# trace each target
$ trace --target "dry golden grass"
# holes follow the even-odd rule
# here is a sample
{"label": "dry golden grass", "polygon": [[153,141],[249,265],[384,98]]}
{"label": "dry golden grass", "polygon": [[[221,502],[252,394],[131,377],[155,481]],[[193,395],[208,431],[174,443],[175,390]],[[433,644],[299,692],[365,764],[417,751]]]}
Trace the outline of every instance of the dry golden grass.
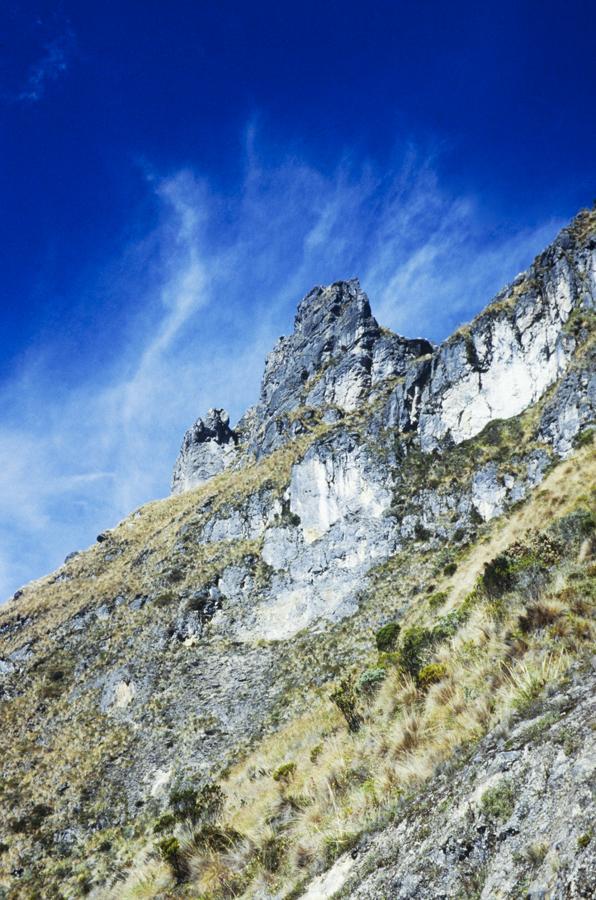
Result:
{"label": "dry golden grass", "polygon": [[525,503],[494,522],[485,540],[474,544],[460,560],[456,572],[453,576],[438,583],[437,590],[448,591],[449,599],[441,611],[447,612],[455,607],[461,598],[471,592],[485,564],[517,540],[522,540],[529,531],[542,528],[556,516],[561,516],[576,506],[580,497],[585,496],[587,500],[590,490],[594,488],[596,468],[596,453],[593,445],[584,447],[574,453],[572,457],[557,466],[547,475],[537,492]]}
{"label": "dry golden grass", "polygon": [[[594,638],[593,603],[573,586],[581,574],[592,570],[593,544],[583,543],[577,558],[562,564],[551,583],[538,597],[513,594],[502,607],[479,603],[456,633],[437,647],[433,659],[442,666],[442,677],[425,689],[397,668],[390,668],[376,695],[362,704],[363,725],[357,733],[349,732],[340,713],[329,701],[328,690],[313,697],[309,711],[261,742],[250,755],[233,768],[222,783],[226,798],[225,825],[244,835],[244,842],[233,863],[228,852],[215,861],[213,852],[195,851],[189,855],[196,879],[191,885],[200,895],[257,897],[267,890],[281,896],[350,846],[353,836],[382,824],[401,797],[412,794],[458,748],[477,741],[487,730],[536,701],[544,687],[561,679],[573,658],[590,646]],[[486,561],[577,507],[594,481],[595,461],[593,448],[585,447],[550,473],[538,492],[504,521],[496,521],[484,542],[472,548],[446,585],[451,598],[440,614],[454,610],[475,586]],[[263,865],[261,848],[279,842],[282,862],[273,872]],[[288,779],[275,780],[272,775],[280,765],[290,762],[296,766]],[[420,605],[411,607],[411,621],[422,622],[422,607],[431,625],[435,614]]]}

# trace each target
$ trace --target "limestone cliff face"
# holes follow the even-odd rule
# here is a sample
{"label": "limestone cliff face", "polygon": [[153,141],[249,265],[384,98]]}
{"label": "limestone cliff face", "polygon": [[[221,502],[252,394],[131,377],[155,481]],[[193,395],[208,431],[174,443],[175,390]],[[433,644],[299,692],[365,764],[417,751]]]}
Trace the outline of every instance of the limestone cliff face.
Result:
{"label": "limestone cliff face", "polygon": [[[289,515],[283,518],[266,496],[257,515],[217,520],[219,539],[262,539],[263,558],[272,573],[268,584],[252,591],[257,602],[244,607],[244,579],[226,580],[226,595],[239,611],[231,630],[240,638],[278,640],[354,613],[366,571],[397,553],[420,532],[434,548],[458,532],[470,530],[475,517],[488,521],[522,498],[540,481],[555,455],[565,456],[582,426],[593,421],[596,387],[590,359],[573,368],[574,353],[587,337],[572,324],[593,309],[596,293],[593,237],[587,237],[585,220],[568,229],[476,318],[437,348],[424,339],[407,339],[380,329],[357,279],[314,289],[299,304],[293,335],[281,338],[267,360],[258,404],[241,419],[234,433],[238,441],[200,443],[194,456],[188,452],[189,434],[175,468],[175,489],[201,482],[216,458],[218,471],[232,462],[237,468],[271,453],[304,433],[322,432],[295,464],[280,503]],[[465,483],[447,492],[422,485],[417,493],[405,481],[410,459],[415,453],[442,453],[479,435],[491,422],[512,419],[536,404],[559,379],[561,385],[544,410],[539,442],[517,459],[515,475],[493,462],[478,466]],[[408,509],[397,516],[396,504],[406,488]],[[353,429],[351,420],[365,409],[366,426]]]}
{"label": "limestone cliff face", "polygon": [[[562,459],[579,452],[595,420],[594,330],[596,213],[581,213],[544,253],[473,321],[438,347],[421,338],[407,339],[380,328],[356,279],[313,289],[299,305],[292,335],[280,339],[267,360],[259,400],[232,429],[224,410],[211,410],[186,433],[174,471],[171,497],[139,509],[50,576],[24,588],[0,612],[0,806],[0,896],[79,896],[81,883],[99,897],[149,841],[176,788],[224,777],[225,769],[256,746],[251,780],[261,779],[260,742],[327,701],[333,684],[354,668],[371,665],[376,630],[388,622],[418,622],[437,593],[454,604],[461,590],[472,591],[486,561],[485,548],[503,523],[522,502],[534,503],[546,519],[557,508],[533,490],[549,476],[557,487],[584,496],[583,480],[557,476]],[[285,794],[269,823],[298,817],[299,796],[291,809]],[[587,553],[579,538],[567,541],[576,559]],[[509,663],[524,642],[516,636]],[[264,889],[249,896],[283,897]],[[512,626],[496,649],[517,634]]]}
{"label": "limestone cliff face", "polygon": [[381,329],[371,313],[369,302],[357,279],[314,288],[299,304],[293,335],[280,339],[267,358],[258,404],[246,412],[233,433],[227,425],[215,435],[212,425],[208,424],[206,432],[201,419],[186,433],[174,471],[173,492],[189,489],[232,462],[231,449],[238,443],[236,458],[253,456],[260,458],[303,432],[305,428],[299,417],[295,416],[297,409],[308,410],[310,417],[322,416],[331,421],[369,401],[379,387],[405,373],[408,362],[431,352],[433,345],[422,339],[409,340]]}

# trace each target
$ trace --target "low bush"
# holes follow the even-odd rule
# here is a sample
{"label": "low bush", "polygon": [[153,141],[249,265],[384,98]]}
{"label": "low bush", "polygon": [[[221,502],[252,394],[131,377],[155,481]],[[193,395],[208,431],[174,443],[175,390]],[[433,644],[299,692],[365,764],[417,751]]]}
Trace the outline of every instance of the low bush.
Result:
{"label": "low bush", "polygon": [[314,764],[316,763],[323,750],[323,743],[318,743],[311,749],[309,757],[311,762]]}
{"label": "low bush", "polygon": [[419,626],[412,626],[404,631],[401,639],[399,651],[399,662],[401,667],[410,675],[415,678],[418,674],[424,663],[424,658],[426,653],[432,646],[435,640],[432,630]]}
{"label": "low bush", "polygon": [[156,820],[153,829],[154,833],[158,834],[170,829],[175,825],[176,821],[176,817],[171,813],[166,813]]}
{"label": "low bush", "polygon": [[377,631],[375,638],[377,648],[379,652],[386,652],[394,649],[397,643],[401,629],[399,623],[394,621],[386,624]]}
{"label": "low bush", "polygon": [[295,762],[290,761],[281,765],[272,773],[272,777],[275,781],[283,783],[288,783],[294,776],[297,767]]}
{"label": "low bush", "polygon": [[20,817],[10,821],[10,827],[13,832],[23,834],[36,831],[40,828],[43,822],[53,811],[51,807],[41,803],[33,806],[29,812]]}
{"label": "low bush", "polygon": [[160,608],[167,606],[174,602],[176,600],[176,596],[173,591],[164,591],[157,595],[154,600],[155,605]]}
{"label": "low bush", "polygon": [[423,689],[444,679],[448,673],[445,665],[440,663],[429,663],[421,668],[418,674],[418,683]]}
{"label": "low bush", "polygon": [[386,670],[381,667],[373,667],[362,672],[357,681],[356,688],[359,693],[369,698],[373,697],[386,677]]}
{"label": "low bush", "polygon": [[442,606],[446,601],[448,597],[448,592],[438,591],[433,593],[428,597],[428,601],[430,609],[435,610]]}
{"label": "low bush", "polygon": [[218,852],[220,853],[228,851],[241,842],[245,838],[240,832],[233,828],[226,826],[219,826],[211,824],[206,824],[193,834],[192,843],[195,848],[202,851]]}
{"label": "low bush", "polygon": [[169,803],[174,818],[179,821],[185,819],[195,823],[208,823],[216,821],[221,814],[225,801],[225,796],[218,784],[206,784],[201,789],[187,788],[178,788],[171,793]]}
{"label": "low bush", "polygon": [[172,835],[161,840],[155,845],[161,858],[170,868],[177,882],[181,883],[188,879],[189,873],[188,863],[181,849],[180,842]]}
{"label": "low bush", "polygon": [[591,843],[592,837],[592,832],[588,831],[579,836],[577,840],[577,844],[580,849],[584,849]]}
{"label": "low bush", "polygon": [[507,821],[512,815],[515,805],[515,795],[513,783],[503,780],[493,787],[485,791],[481,799],[481,808],[484,814],[491,818],[503,821]]}
{"label": "low bush", "polygon": [[513,588],[515,579],[510,560],[508,554],[504,553],[499,555],[485,564],[482,579],[482,583],[487,596],[491,598],[497,598]]}
{"label": "low bush", "polygon": [[573,443],[575,448],[579,448],[592,445],[596,431],[593,427],[589,427],[579,432],[575,438]]}
{"label": "low bush", "polygon": [[259,849],[259,859],[264,868],[267,872],[274,873],[278,871],[282,866],[287,849],[287,841],[282,837],[272,835],[264,840]]}
{"label": "low bush", "polygon": [[363,720],[357,709],[357,699],[352,678],[350,677],[341,681],[339,687],[334,690],[330,696],[330,698],[335,704],[343,715],[350,731],[355,732],[359,731]]}

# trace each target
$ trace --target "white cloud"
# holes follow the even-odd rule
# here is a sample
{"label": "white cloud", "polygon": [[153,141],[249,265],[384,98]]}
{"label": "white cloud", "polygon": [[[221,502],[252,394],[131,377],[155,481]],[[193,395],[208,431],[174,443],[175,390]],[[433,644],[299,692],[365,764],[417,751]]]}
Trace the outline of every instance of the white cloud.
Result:
{"label": "white cloud", "polygon": [[[457,321],[472,315],[551,238],[560,223],[550,222],[533,231],[492,236],[472,198],[454,198],[441,188],[430,166],[410,152],[388,173],[345,159],[328,175],[292,158],[274,162],[259,157],[254,130],[248,138],[245,180],[236,195],[219,195],[189,170],[146,181],[161,203],[160,223],[138,247],[127,248],[120,264],[132,273],[119,282],[123,305],[136,298],[126,318],[126,339],[112,357],[110,368],[64,390],[53,383],[44,347],[0,388],[0,542],[0,597],[58,565],[66,553],[90,542],[99,530],[109,527],[141,503],[167,493],[170,472],[185,428],[210,406],[226,406],[235,419],[256,396],[265,356],[279,333],[290,331],[295,305],[312,285],[359,274],[380,322],[410,334],[445,337]],[[133,284],[138,272],[134,254],[150,258],[152,277]]]}

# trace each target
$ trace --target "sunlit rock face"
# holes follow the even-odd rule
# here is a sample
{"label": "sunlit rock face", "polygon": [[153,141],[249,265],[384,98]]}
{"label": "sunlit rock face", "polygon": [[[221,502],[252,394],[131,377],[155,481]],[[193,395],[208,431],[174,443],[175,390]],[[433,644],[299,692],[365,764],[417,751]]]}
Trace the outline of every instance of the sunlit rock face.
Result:
{"label": "sunlit rock face", "polygon": [[229,426],[229,416],[225,410],[210,408],[204,420],[200,418],[185,434],[180,452],[174,468],[172,480],[172,493],[176,494],[198,486],[225,469],[233,460],[237,438],[235,433]]}
{"label": "sunlit rock face", "polygon": [[[464,334],[457,335],[440,348],[433,363],[431,377],[421,396],[420,437],[423,450],[433,449],[446,437],[458,444],[476,435],[492,420],[511,418],[539,399],[565,370],[573,353],[575,340],[562,329],[581,293],[592,301],[595,283],[583,283],[581,270],[571,269],[566,261],[557,261],[540,285],[531,273],[516,280],[511,291],[497,300],[495,306],[477,319]],[[522,292],[515,303],[515,290]]]}
{"label": "sunlit rock face", "polygon": [[[223,411],[213,410],[187,433],[174,473],[174,492],[184,491],[233,465],[239,470],[304,436],[316,435],[292,466],[284,491],[262,490],[237,507],[214,516],[202,530],[203,542],[262,540],[261,554],[271,578],[259,587],[245,566],[224,577],[224,603],[214,619],[239,640],[276,640],[353,615],[358,606],[358,593],[370,570],[408,543],[425,535],[431,547],[471,528],[474,521],[489,521],[526,496],[543,479],[553,454],[568,454],[579,431],[594,419],[596,380],[591,356],[578,365],[576,350],[587,342],[584,317],[593,309],[595,293],[594,238],[579,228],[565,229],[553,244],[473,321],[438,347],[423,339],[407,339],[380,328],[357,279],[314,288],[299,304],[292,335],[280,339],[267,359],[258,403],[245,414],[233,432]],[[465,488],[403,485],[403,470],[411,453],[441,455],[481,434],[490,424],[515,418],[543,398],[555,383],[542,411],[534,446],[508,470],[495,462],[476,466]],[[226,603],[234,610],[233,621],[225,618]],[[412,493],[404,509],[403,495]]]}
{"label": "sunlit rock face", "polygon": [[359,517],[379,518],[391,503],[391,488],[374,463],[359,446],[351,446],[349,442],[338,449],[326,446],[313,448],[300,463],[293,468],[289,490],[290,510],[300,518],[300,529],[306,544],[321,538],[337,521],[349,521]]}
{"label": "sunlit rock face", "polygon": [[396,549],[398,542],[397,523],[384,517],[392,498],[390,487],[384,483],[376,466],[363,449],[344,437],[339,446],[315,445],[293,469],[285,499],[290,511],[289,523],[266,530],[262,553],[263,560],[272,570],[271,584],[263,594],[263,602],[253,609],[251,617],[242,630],[242,636],[258,636],[276,640],[289,637],[318,620],[322,623],[337,621],[356,611],[358,603],[353,586],[365,578],[371,566],[384,560]]}
{"label": "sunlit rock face", "polygon": [[[567,324],[574,311],[593,309],[596,292],[593,238],[578,248],[569,232],[562,232],[553,245],[494,299],[490,306],[469,325],[457,332],[435,351],[430,360],[422,359],[409,366],[404,381],[396,386],[383,412],[386,421],[390,426],[417,433],[421,449],[426,452],[468,440],[478,434],[492,421],[516,416],[540,399],[565,372],[574,355],[577,336]],[[569,449],[574,436],[588,419],[594,400],[594,384],[576,380],[578,404],[575,412],[561,410],[560,425],[566,436],[556,438],[557,424],[551,427],[551,437],[560,449]]]}

